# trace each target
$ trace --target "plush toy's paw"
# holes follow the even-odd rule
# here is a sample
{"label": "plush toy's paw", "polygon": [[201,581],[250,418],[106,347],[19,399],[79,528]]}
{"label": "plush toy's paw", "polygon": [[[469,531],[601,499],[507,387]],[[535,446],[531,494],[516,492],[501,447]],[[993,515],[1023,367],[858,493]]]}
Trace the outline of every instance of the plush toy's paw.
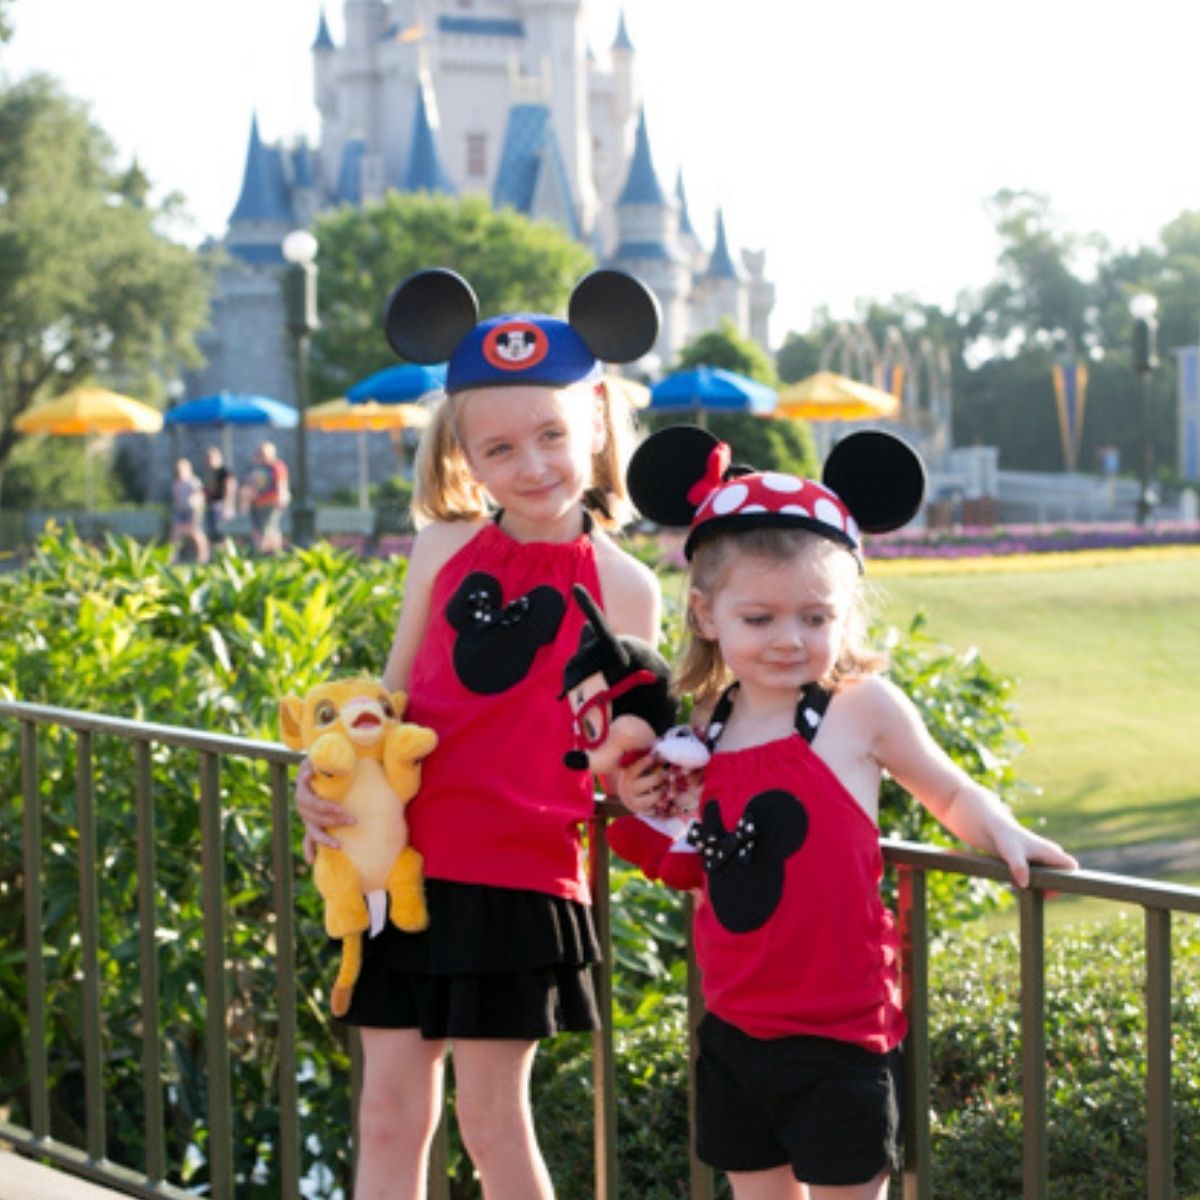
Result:
{"label": "plush toy's paw", "polygon": [[349,1008],[352,996],[353,987],[345,987],[335,983],[331,993],[331,1011],[333,1016],[338,1017],[344,1016]]}
{"label": "plush toy's paw", "polygon": [[329,776],[345,776],[353,773],[356,763],[356,752],[350,740],[340,733],[327,733],[315,740],[309,750],[309,758],[317,774]]}
{"label": "plush toy's paw", "polygon": [[389,875],[388,888],[390,903],[390,919],[396,927],[406,932],[419,932],[428,927],[429,919],[424,895],[422,874],[423,858],[414,848],[406,847],[400,854]]}
{"label": "plush toy's paw", "polygon": [[699,889],[703,886],[704,876],[702,857],[696,850],[676,848],[665,855],[660,863],[660,879],[665,885],[677,890],[688,891]]}
{"label": "plush toy's paw", "polygon": [[325,925],[328,936],[339,940],[368,931],[370,923],[369,910],[364,899],[360,895],[352,898],[326,899],[325,914]]}
{"label": "plush toy's paw", "polygon": [[660,880],[671,887],[686,890],[700,887],[703,879],[701,856],[686,845],[685,837],[691,821],[681,817],[661,818],[634,816],[619,817],[609,824],[606,833],[608,844],[617,855],[639,868],[649,880]]}

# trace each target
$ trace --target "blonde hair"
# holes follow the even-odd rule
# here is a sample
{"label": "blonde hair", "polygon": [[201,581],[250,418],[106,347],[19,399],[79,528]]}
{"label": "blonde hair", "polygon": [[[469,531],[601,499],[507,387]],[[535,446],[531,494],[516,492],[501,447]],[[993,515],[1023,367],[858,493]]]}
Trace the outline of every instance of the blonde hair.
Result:
{"label": "blonde hair", "polygon": [[[429,423],[422,432],[415,461],[413,507],[416,522],[477,520],[495,510],[489,495],[473,476],[463,449],[459,425],[462,403],[471,391],[442,395],[434,405]],[[596,398],[604,436],[602,446],[592,457],[591,482],[581,499],[600,525],[616,529],[627,523],[632,513],[623,479],[634,436],[632,410],[623,393],[602,381],[596,384],[573,385],[561,391],[586,390]]]}
{"label": "blonde hair", "polygon": [[858,568],[849,552],[824,536],[802,528],[762,527],[714,534],[697,545],[690,564],[687,581],[689,591],[683,644],[672,678],[673,690],[680,695],[692,693],[698,706],[710,704],[733,679],[716,640],[705,637],[698,624],[690,594],[693,588],[710,600],[726,583],[736,555],[747,554],[773,562],[783,562],[802,555],[810,555],[828,570],[841,572],[848,583],[848,610],[840,653],[829,676],[819,682],[831,689],[847,677],[878,672],[887,666],[887,656],[868,645],[869,607]]}

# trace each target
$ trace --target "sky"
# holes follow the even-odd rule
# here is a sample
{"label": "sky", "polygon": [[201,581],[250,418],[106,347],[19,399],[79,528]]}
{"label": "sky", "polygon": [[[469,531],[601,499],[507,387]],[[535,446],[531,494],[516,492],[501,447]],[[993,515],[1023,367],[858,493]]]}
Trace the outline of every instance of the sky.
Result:
{"label": "sky", "polygon": [[[1003,187],[1046,194],[1063,230],[1104,234],[1117,249],[1153,243],[1166,222],[1200,204],[1196,85],[1200,45],[1200,7],[1189,0],[1141,0],[1134,6],[1067,0],[1010,0],[1002,5],[956,0],[734,0],[623,0],[628,29],[637,53],[652,150],[663,183],[671,187],[681,165],[694,226],[711,243],[717,207],[723,210],[731,246],[764,249],[777,293],[771,340],[809,327],[816,309],[851,318],[860,301],[905,293],[944,306],[993,277],[998,247],[985,200]],[[11,81],[37,69],[57,77],[126,155],[136,155],[159,191],[181,191],[194,222],[191,237],[220,236],[238,196],[252,112],[267,141],[317,134],[309,55],[323,0],[16,0],[9,6],[15,37],[0,52],[0,69]],[[605,57],[617,26],[620,0],[586,0],[588,27],[596,54]],[[331,32],[341,42],[342,0],[323,1]]]}

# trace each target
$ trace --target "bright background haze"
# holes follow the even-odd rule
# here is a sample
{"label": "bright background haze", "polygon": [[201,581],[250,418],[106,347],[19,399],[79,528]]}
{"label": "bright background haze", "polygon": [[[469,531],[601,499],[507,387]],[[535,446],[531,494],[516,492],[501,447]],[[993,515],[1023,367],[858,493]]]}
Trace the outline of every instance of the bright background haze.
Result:
{"label": "bright background haze", "polygon": [[[638,54],[652,148],[663,184],[671,187],[681,161],[693,224],[710,244],[715,206],[723,205],[732,246],[767,249],[769,275],[778,285],[772,340],[807,327],[817,306],[850,317],[858,300],[907,293],[943,306],[992,277],[997,247],[985,200],[1003,187],[1046,193],[1063,226],[1076,233],[1101,232],[1118,248],[1154,242],[1162,226],[1186,209],[1200,207],[1200,157],[1196,153],[1195,83],[1200,45],[1200,7],[1183,0],[1142,0],[1133,7],[1072,0],[1012,0],[999,7],[945,0],[863,0],[855,4],[780,3],[776,0],[625,0],[627,27]],[[0,50],[0,66],[12,80],[36,69],[55,75],[126,154],[136,154],[157,190],[184,193],[195,237],[221,235],[238,195],[252,111],[266,140],[317,134],[309,55],[323,0],[14,0],[12,41]],[[597,55],[608,55],[620,9],[617,0],[589,0],[589,28]],[[342,41],[342,0],[324,0],[333,39]]]}

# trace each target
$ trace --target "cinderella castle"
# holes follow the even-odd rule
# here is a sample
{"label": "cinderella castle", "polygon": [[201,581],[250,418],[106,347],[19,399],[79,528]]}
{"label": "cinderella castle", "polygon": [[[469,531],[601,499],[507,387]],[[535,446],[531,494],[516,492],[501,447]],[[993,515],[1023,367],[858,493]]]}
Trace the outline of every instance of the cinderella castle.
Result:
{"label": "cinderella castle", "polygon": [[593,251],[598,263],[633,271],[657,293],[664,317],[656,355],[666,367],[685,343],[729,317],[740,332],[766,346],[775,290],[764,274],[765,253],[730,248],[721,212],[705,238],[689,218],[682,172],[666,185],[655,167],[639,86],[637,54],[622,16],[604,61],[593,54],[584,32],[584,0],[344,0],[344,42],[336,43],[322,12],[311,49],[315,103],[320,119],[319,144],[268,145],[252,119],[242,185],[223,242],[227,264],[219,274],[210,328],[202,344],[208,364],[186,381],[188,396],[224,389],[255,392],[294,402],[295,388],[280,290],[282,237],[331,206],[368,204],[388,191],[487,195],[495,206],[554,221]]}

